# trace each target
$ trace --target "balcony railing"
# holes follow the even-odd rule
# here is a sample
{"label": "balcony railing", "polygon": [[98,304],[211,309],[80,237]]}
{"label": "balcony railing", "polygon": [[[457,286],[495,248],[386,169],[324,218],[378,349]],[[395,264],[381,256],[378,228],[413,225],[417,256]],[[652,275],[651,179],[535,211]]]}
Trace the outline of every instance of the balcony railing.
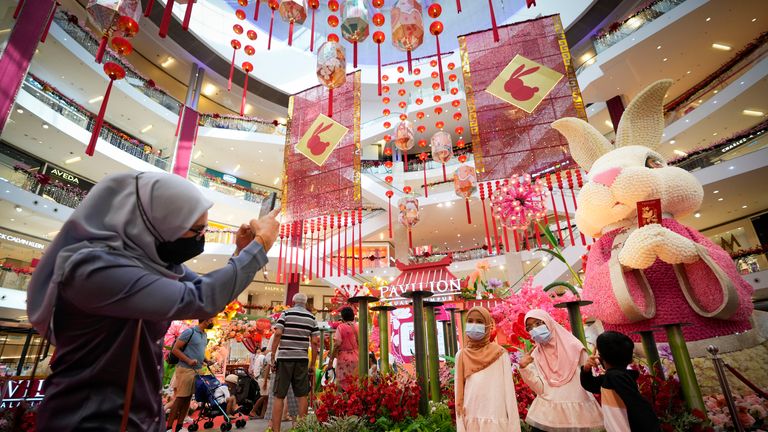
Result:
{"label": "balcony railing", "polygon": [[233,130],[271,134],[285,136],[286,130],[285,126],[280,124],[276,125],[271,122],[256,118],[239,117],[227,115],[213,114],[202,114],[199,126]]}
{"label": "balcony railing", "polygon": [[729,138],[704,149],[698,150],[678,159],[670,161],[670,164],[689,171],[693,171],[715,165],[728,160],[758,151],[768,146],[768,119],[751,128],[740,132]]}
{"label": "balcony railing", "polygon": [[[249,186],[245,186],[237,183],[230,183],[218,177],[206,173],[206,167],[191,162],[188,176],[188,180],[205,188],[217,191],[221,193],[261,205],[266,199],[274,193],[280,192],[275,189],[249,182]],[[279,206],[279,199],[276,205]]]}
{"label": "balcony railing", "polygon": [[[61,115],[89,132],[93,130],[95,122],[95,116],[55,89],[48,84],[28,73],[22,86],[25,91]],[[133,156],[167,171],[169,167],[169,160],[159,157],[152,152],[152,147],[120,131],[109,123],[105,122],[98,136],[108,143]]]}
{"label": "balcony railing", "polygon": [[[114,54],[108,47],[104,55],[104,62],[114,62],[122,66],[126,72],[125,81],[133,87],[149,98],[153,100],[173,113],[178,115],[182,104],[174,98],[156,87],[152,81],[142,76],[128,63]],[[80,25],[77,17],[59,9],[56,14],[54,20],[59,27],[63,30],[76,42],[92,55],[96,55],[100,42],[91,32]]]}

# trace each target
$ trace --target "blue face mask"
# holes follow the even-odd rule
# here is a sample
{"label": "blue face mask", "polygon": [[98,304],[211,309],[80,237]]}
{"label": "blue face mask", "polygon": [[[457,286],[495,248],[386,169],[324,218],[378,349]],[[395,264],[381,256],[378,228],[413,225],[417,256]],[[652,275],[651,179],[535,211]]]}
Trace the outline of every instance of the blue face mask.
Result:
{"label": "blue face mask", "polygon": [[546,327],[547,326],[543,324],[534,328],[529,332],[534,342],[541,344],[547,343],[551,338],[551,334],[550,330]]}
{"label": "blue face mask", "polygon": [[483,339],[486,333],[485,325],[481,323],[468,323],[465,328],[465,332],[468,338],[472,340],[479,341]]}

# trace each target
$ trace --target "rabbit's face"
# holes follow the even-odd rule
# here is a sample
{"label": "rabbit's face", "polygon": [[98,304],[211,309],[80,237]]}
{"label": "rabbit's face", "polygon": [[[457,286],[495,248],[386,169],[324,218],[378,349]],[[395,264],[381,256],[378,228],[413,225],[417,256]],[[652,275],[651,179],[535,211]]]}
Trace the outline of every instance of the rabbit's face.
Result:
{"label": "rabbit's face", "polygon": [[690,173],[680,168],[667,166],[666,161],[656,152],[644,146],[631,145],[613,150],[598,158],[593,164],[589,173],[589,181],[582,188],[578,197],[579,206],[576,215],[577,224],[584,233],[591,236],[599,236],[603,228],[622,221],[635,219],[637,213],[636,206],[639,201],[660,198],[663,212],[670,213],[676,218],[695,211],[701,204],[703,193],[702,187]]}

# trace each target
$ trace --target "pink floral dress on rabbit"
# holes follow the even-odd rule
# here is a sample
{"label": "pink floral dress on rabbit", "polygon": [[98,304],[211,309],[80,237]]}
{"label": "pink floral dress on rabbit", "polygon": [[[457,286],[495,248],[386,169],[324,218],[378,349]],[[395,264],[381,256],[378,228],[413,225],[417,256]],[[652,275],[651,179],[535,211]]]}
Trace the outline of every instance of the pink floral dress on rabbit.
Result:
{"label": "pink floral dress on rabbit", "polygon": [[[585,312],[600,316],[606,330],[620,331],[637,339],[633,332],[648,330],[655,326],[678,323],[692,324],[683,327],[684,336],[688,342],[747,331],[751,328],[749,320],[752,310],[751,296],[752,288],[739,274],[728,254],[699,232],[686,226],[671,218],[664,218],[662,226],[693,241],[704,248],[721,272],[721,276],[728,279],[738,295],[738,304],[735,312],[727,319],[708,318],[697,312],[687,298],[681,286],[682,282],[674,266],[657,259],[648,269],[633,271],[622,269],[630,296],[641,310],[647,308],[640,272],[645,276],[655,298],[655,316],[646,320],[632,322],[623,312],[612,287],[610,271],[611,254],[614,240],[624,229],[618,229],[606,233],[592,246],[589,254],[584,285],[583,298],[594,302]],[[691,296],[700,309],[711,312],[725,301],[720,280],[705,260],[699,260],[691,264],[680,264],[689,283]],[[662,331],[655,334],[658,341],[666,341],[666,334]]]}

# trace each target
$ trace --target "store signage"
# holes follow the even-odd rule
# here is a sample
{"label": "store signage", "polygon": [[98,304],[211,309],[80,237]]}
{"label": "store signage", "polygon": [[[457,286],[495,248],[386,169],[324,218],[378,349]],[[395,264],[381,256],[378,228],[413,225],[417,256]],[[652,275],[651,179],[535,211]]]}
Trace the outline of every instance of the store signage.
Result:
{"label": "store signage", "polygon": [[720,237],[720,243],[721,247],[731,253],[733,253],[737,247],[742,248],[740,243],[733,233],[731,233],[730,239],[726,239],[725,235]]}
{"label": "store signage", "polygon": [[40,243],[25,239],[9,234],[0,232],[0,240],[4,240],[12,242],[33,248],[42,250],[46,246]]}
{"label": "store signage", "polygon": [[284,292],[285,288],[282,286],[269,285],[265,285],[264,287],[264,291],[267,292]]}
{"label": "store signage", "polygon": [[53,169],[50,174],[53,176],[57,176],[63,178],[68,181],[72,183],[77,184],[79,185],[80,181],[79,178],[69,173],[59,169]]}
{"label": "store signage", "polygon": [[75,186],[84,191],[89,191],[95,184],[83,178],[48,163],[45,168],[45,173],[53,178],[70,185]]}
{"label": "store signage", "polygon": [[43,391],[44,379],[38,379],[32,380],[30,379],[8,379],[3,386],[2,390],[3,398],[0,402],[0,409],[12,408],[18,406],[22,401],[32,406],[40,403],[44,396]]}
{"label": "store signage", "polygon": [[223,180],[227,182],[232,184],[236,184],[238,179],[233,176],[228,174],[224,174],[222,177]]}
{"label": "store signage", "polygon": [[401,285],[394,285],[382,287],[381,292],[382,297],[388,299],[394,299],[401,298],[403,293],[415,291],[429,291],[435,294],[452,294],[461,291],[460,280],[456,279],[449,280],[431,281],[427,283],[412,283]]}

